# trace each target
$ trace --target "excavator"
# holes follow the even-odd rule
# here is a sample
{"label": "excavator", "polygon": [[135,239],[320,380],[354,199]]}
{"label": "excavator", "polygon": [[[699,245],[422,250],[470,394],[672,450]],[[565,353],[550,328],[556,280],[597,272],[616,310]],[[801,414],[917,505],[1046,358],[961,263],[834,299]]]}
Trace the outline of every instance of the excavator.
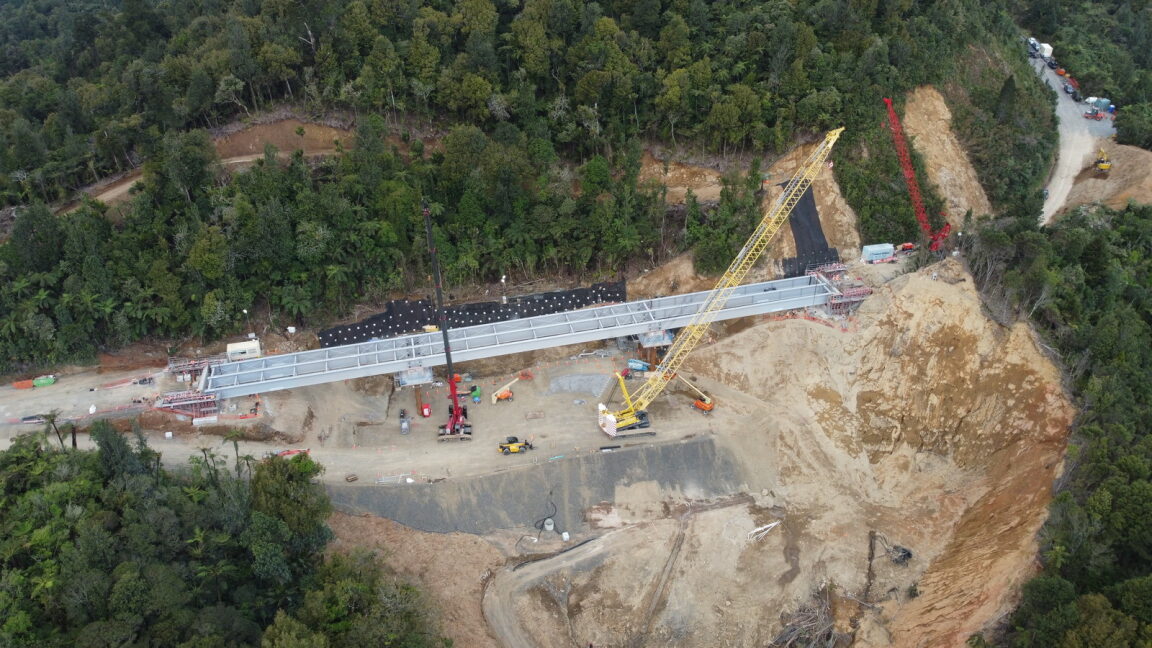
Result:
{"label": "excavator", "polygon": [[[598,424],[601,430],[610,437],[617,438],[620,432],[651,426],[647,408],[666,388],[693,350],[700,344],[719,311],[724,307],[733,291],[741,284],[826,164],[833,147],[844,129],[839,127],[827,133],[824,139],[809,156],[785,186],[784,190],[774,202],[691,321],[679,331],[661,362],[647,374],[647,379],[635,393],[629,393],[621,376],[617,374],[624,408],[613,412],[603,403],[598,404]],[[703,397],[700,401],[711,409],[712,400],[693,386],[694,390]]]}
{"label": "excavator", "polygon": [[1094,163],[1094,167],[1097,173],[1103,175],[1107,175],[1110,171],[1112,167],[1112,163],[1106,151],[1103,148],[1099,149],[1097,157]]}
{"label": "excavator", "polygon": [[711,413],[714,409],[715,405],[712,399],[695,385],[683,376],[679,374],[675,374],[677,378],[691,389],[699,397],[690,405],[695,409],[707,414]]}

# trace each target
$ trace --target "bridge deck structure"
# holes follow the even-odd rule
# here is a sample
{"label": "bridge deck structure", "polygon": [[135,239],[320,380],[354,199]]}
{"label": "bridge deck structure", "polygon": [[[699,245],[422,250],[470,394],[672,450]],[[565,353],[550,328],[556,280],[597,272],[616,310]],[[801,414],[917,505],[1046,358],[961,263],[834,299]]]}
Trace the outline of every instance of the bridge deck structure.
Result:
{"label": "bridge deck structure", "polygon": [[[454,363],[516,353],[681,328],[689,323],[707,299],[710,290],[451,329],[448,336]],[[430,367],[445,364],[442,334],[434,331],[289,354],[284,354],[211,365],[200,379],[201,392],[229,398]],[[806,276],[744,285],[735,290],[715,319],[721,320],[826,305],[841,293],[824,275],[812,274]]]}

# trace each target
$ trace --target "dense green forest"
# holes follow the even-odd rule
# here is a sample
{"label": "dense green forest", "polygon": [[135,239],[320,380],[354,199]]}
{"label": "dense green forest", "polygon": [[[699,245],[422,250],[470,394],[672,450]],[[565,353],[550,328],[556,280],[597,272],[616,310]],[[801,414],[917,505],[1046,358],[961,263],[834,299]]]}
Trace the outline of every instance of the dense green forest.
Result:
{"label": "dense green forest", "polygon": [[792,146],[795,135],[845,125],[856,131],[876,119],[880,96],[940,79],[966,44],[978,41],[1003,16],[973,0],[907,1],[853,0],[749,1],[659,0],[592,2],[584,0],[530,0],[522,4],[475,0],[285,2],[280,0],[172,1],[17,0],[0,5],[0,75],[0,150],[1,194],[9,204],[60,199],[77,187],[153,154],[165,132],[220,123],[288,98],[322,108],[338,106],[393,115],[419,113],[493,127],[503,122],[579,155],[602,153],[626,137],[697,138],[719,152],[745,148],[782,151]]}
{"label": "dense green forest", "polygon": [[376,646],[414,648],[451,645],[435,636],[424,602],[417,591],[383,571],[372,554],[322,554],[332,534],[324,522],[331,508],[322,486],[312,482],[322,469],[305,454],[256,460],[249,456],[224,457],[205,450],[184,469],[166,470],[160,466],[160,455],[139,437],[131,441],[102,421],[90,429],[97,451],[66,450],[63,436],[58,448],[47,433],[18,436],[0,458],[0,645],[16,648],[100,648],[131,645],[182,648],[328,648]]}
{"label": "dense green forest", "polygon": [[[1029,70],[1014,17],[1048,41],[1089,92],[1118,100],[1120,141],[1152,146],[1151,8],[1145,1],[809,0],[704,0],[346,1],[302,3],[283,0],[11,0],[0,5],[0,204],[18,207],[9,242],[0,246],[0,373],[80,358],[145,337],[216,336],[236,331],[243,309],[265,307],[282,321],[329,322],[357,302],[428,287],[419,205],[431,202],[448,282],[458,284],[513,274],[607,275],[693,246],[701,270],[721,269],[757,217],[758,168],[728,179],[717,206],[689,201],[684,215],[667,211],[660,187],[637,184],[641,148],[655,139],[702,155],[779,155],[837,125],[849,127],[835,153],[835,173],[866,242],[914,240],[918,234],[879,101],[927,82],[939,85],[998,215],[973,214],[964,251],[994,310],[1032,319],[1065,359],[1085,410],[1068,477],[1044,532],[1044,574],[1029,585],[1005,643],[1017,646],[1124,646],[1152,640],[1152,444],[1145,432],[1152,418],[1149,209],[1086,212],[1043,231],[1035,223],[1054,144],[1053,96]],[[211,632],[282,645],[374,645],[375,624],[430,641],[420,614],[382,619],[367,593],[377,589],[406,605],[414,595],[360,558],[317,558],[323,527],[312,526],[288,546],[251,544],[301,513],[263,507],[255,489],[315,469],[305,463],[243,464],[250,484],[208,456],[188,473],[161,472],[151,453],[107,432],[98,453],[67,453],[27,439],[3,455],[5,524],[5,586],[0,588],[5,637],[17,645],[67,645],[93,623],[108,636],[149,636],[166,645],[211,645]],[[320,115],[335,108],[356,114],[357,133],[342,155],[318,162],[268,155],[251,170],[231,176],[217,167],[206,130],[286,103]],[[144,183],[120,216],[92,203],[57,217],[49,207],[93,181],[143,164]],[[433,148],[413,135],[414,123],[448,132]],[[139,536],[142,527],[173,529],[173,534]],[[173,611],[139,603],[143,600],[174,601]],[[933,215],[942,203],[926,189]]]}
{"label": "dense green forest", "polygon": [[1038,232],[1033,219],[1002,220],[985,226],[970,243],[969,257],[973,272],[993,301],[1008,299],[1022,318],[1028,316],[1062,357],[1083,412],[1068,457],[1068,471],[1041,537],[1045,571],[1028,584],[1005,645],[1020,647],[1149,646],[1152,636],[1152,437],[1148,433],[1152,410],[1152,206],[1132,206],[1125,210],[1087,209],[1069,214],[1056,225]]}
{"label": "dense green forest", "polygon": [[1080,82],[1084,96],[1109,97],[1119,108],[1116,120],[1119,142],[1152,149],[1152,5],[1146,0],[1098,0],[1091,2],[1075,2],[1067,0],[1025,0],[1017,3],[1015,10],[1022,23],[1035,31],[1036,37],[1053,45],[1055,58]]}
{"label": "dense green forest", "polygon": [[[438,243],[450,282],[490,280],[503,274],[610,275],[631,264],[650,264],[695,243],[701,269],[721,267],[757,218],[752,175],[731,178],[720,204],[670,215],[658,187],[636,185],[642,143],[654,137],[699,151],[780,153],[841,123],[850,128],[837,149],[836,175],[858,214],[864,241],[914,240],[918,234],[879,101],[925,82],[964,78],[958,112],[997,208],[1012,212],[1039,209],[1039,187],[1052,150],[1050,101],[1018,54],[1018,32],[1007,15],[973,0],[929,2],[713,2],[681,0],[602,4],[577,0],[422,2],[82,2],[39,0],[0,4],[5,79],[0,91],[0,201],[20,205],[9,243],[0,247],[0,372],[91,357],[97,349],[146,337],[214,336],[237,330],[243,309],[266,308],[281,320],[332,321],[353,303],[428,287],[418,205],[428,199],[436,209]],[[231,180],[214,164],[209,139],[195,128],[234,120],[287,99],[312,110],[349,109],[358,113],[358,134],[345,155],[315,165],[298,158],[283,166],[272,158]],[[91,203],[60,217],[35,204],[61,199],[86,182],[145,160],[144,185],[120,219]],[[431,152],[403,124],[431,120],[450,133]],[[403,154],[385,142],[390,135],[407,141]],[[933,218],[941,202],[928,193]]]}
{"label": "dense green forest", "polygon": [[1083,413],[1067,457],[1067,472],[1041,536],[1044,572],[1028,584],[1005,645],[1021,647],[1146,646],[1152,641],[1152,471],[1152,319],[1152,206],[1133,206],[1121,211],[1085,209],[1066,216],[1054,226],[1037,231],[1034,219],[1003,220],[986,225],[970,242],[968,256],[974,273],[993,300],[1010,299],[1020,317],[1028,316],[1062,357]]}
{"label": "dense green forest", "polygon": [[[1061,356],[1082,413],[1068,453],[1066,469],[1041,536],[1044,570],[1028,584],[1002,645],[1022,648],[1102,646],[1152,646],[1152,438],[1148,433],[1152,411],[1152,207],[1133,205],[1122,211],[1082,207],[1049,227],[1038,228],[1034,216],[1007,217],[984,222],[968,241],[968,259],[993,309],[1017,317],[1028,317]],[[1054,44],[1056,58],[1080,80],[1085,93],[1111,97],[1121,107],[1116,122],[1120,142],[1152,147],[1152,7],[1146,2],[1115,1],[1074,3],[1057,0],[1018,2],[1013,10],[1038,37]],[[975,637],[969,645],[985,645]]]}

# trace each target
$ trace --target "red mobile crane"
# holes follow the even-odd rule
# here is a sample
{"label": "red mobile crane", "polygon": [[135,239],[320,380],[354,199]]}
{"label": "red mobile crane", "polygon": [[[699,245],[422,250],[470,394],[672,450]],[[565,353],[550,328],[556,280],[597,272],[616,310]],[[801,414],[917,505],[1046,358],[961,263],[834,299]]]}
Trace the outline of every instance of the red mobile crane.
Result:
{"label": "red mobile crane", "polygon": [[886,97],[882,100],[886,103],[890,128],[911,199],[917,221],[929,241],[929,250],[934,251],[938,250],[943,239],[947,237],[950,232],[951,226],[947,223],[939,230],[933,233],[931,225],[926,214],[912,162],[899,119],[893,107],[892,99]]}
{"label": "red mobile crane", "polygon": [[464,408],[460,407],[457,389],[458,376],[454,374],[450,348],[447,315],[443,305],[441,272],[434,240],[430,209],[425,203],[422,208],[429,249],[432,261],[435,285],[436,303],[440,330],[442,334],[449,388],[450,407],[448,422],[438,428],[438,436],[441,441],[451,439],[472,440],[472,426],[468,421]]}

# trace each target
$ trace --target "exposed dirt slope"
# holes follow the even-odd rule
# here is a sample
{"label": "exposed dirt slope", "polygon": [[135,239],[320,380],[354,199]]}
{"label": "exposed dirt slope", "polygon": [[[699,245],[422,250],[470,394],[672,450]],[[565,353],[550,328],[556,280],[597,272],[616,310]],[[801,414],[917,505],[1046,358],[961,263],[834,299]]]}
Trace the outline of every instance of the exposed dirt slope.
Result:
{"label": "exposed dirt slope", "polygon": [[[781,616],[830,587],[838,628],[850,633],[852,617],[861,619],[858,646],[955,646],[1012,607],[1021,582],[1033,572],[1036,531],[1042,523],[1073,411],[1061,390],[1059,371],[1040,353],[1026,325],[1005,329],[986,318],[969,276],[952,260],[888,283],[863,306],[855,333],[802,320],[762,323],[698,351],[687,368],[712,390],[720,406],[743,424],[714,427],[717,442],[735,456],[755,505],[734,505],[693,514],[694,504],[643,480],[617,486],[617,501],[589,514],[594,526],[636,528],[613,536],[613,551],[583,565],[560,561],[554,571],[542,569],[535,583],[518,582],[525,595],[516,601],[517,615],[535,646],[570,646],[575,641],[638,646],[765,646],[782,630]],[[868,584],[868,537],[872,530],[915,553],[908,566],[895,566],[879,545],[873,582]],[[774,520],[782,523],[758,541],[748,532]],[[872,612],[852,602],[855,596],[880,606]]]}
{"label": "exposed dirt slope", "polygon": [[970,209],[974,217],[992,213],[992,208],[964,148],[951,129],[951,113],[939,92],[931,86],[920,86],[909,95],[903,122],[906,131],[913,139],[912,146],[925,157],[928,176],[946,202],[946,213],[948,221],[955,228],[962,227],[965,214]]}
{"label": "exposed dirt slope", "polygon": [[[813,183],[812,187],[822,229],[829,246],[840,250],[842,258],[853,259],[858,253],[860,245],[856,214],[843,197],[830,169],[821,170]],[[762,204],[767,209],[783,189],[777,185],[788,181],[819,143],[813,143],[798,147],[771,165],[767,182],[769,187]],[[781,260],[796,256],[796,244],[789,225],[785,224],[773,242],[765,252],[765,256],[771,263],[761,265],[765,270],[755,275],[754,280],[763,280],[777,278]]]}
{"label": "exposed dirt slope", "polygon": [[[302,150],[312,153],[336,150],[338,141],[345,146],[350,146],[354,134],[349,130],[311,123],[305,123],[296,119],[286,119],[278,122],[256,125],[214,140],[214,144],[218,155],[222,159],[232,158],[263,153],[266,144],[270,144],[282,152]],[[303,133],[298,135],[298,129]]]}
{"label": "exposed dirt slope", "polygon": [[671,205],[685,202],[687,192],[690,188],[699,201],[719,201],[722,185],[721,178],[722,174],[716,170],[701,166],[669,161],[666,170],[664,161],[655,158],[650,151],[645,151],[641,161],[640,181],[653,180],[667,187],[666,201]]}
{"label": "exposed dirt slope", "polygon": [[328,521],[336,536],[328,550],[345,551],[355,548],[366,548],[379,551],[384,562],[405,580],[419,582],[438,610],[440,630],[458,646],[473,648],[497,648],[498,644],[487,632],[480,605],[485,581],[492,571],[504,563],[503,557],[492,545],[478,537],[465,534],[437,534],[418,532],[384,518],[348,515],[337,512]]}
{"label": "exposed dirt slope", "polygon": [[703,277],[695,272],[693,260],[693,253],[689,251],[678,256],[666,263],[627,282],[627,295],[630,300],[643,299],[706,290],[712,288],[716,283],[714,278]]}
{"label": "exposed dirt slope", "polygon": [[[751,329],[695,359],[695,368],[703,374],[713,369],[728,382],[762,398],[771,418],[760,439],[753,435],[731,437],[748,458],[765,442],[774,448],[785,506],[810,511],[811,551],[827,554],[820,540],[841,535],[856,539],[855,557],[827,575],[851,591],[860,580],[865,534],[871,527],[917,552],[919,562],[871,590],[882,599],[892,586],[899,593],[877,621],[890,624],[893,645],[956,645],[1012,604],[1018,582],[1029,574],[1035,552],[1034,535],[1043,519],[1073,411],[1060,389],[1060,372],[1040,353],[1026,325],[1003,329],[984,316],[973,283],[954,261],[895,280],[863,306],[859,334],[849,337],[799,322]],[[905,601],[902,594],[918,579],[919,598]],[[755,353],[755,363],[740,360]]]}
{"label": "exposed dirt slope", "polygon": [[1085,204],[1100,203],[1114,209],[1123,209],[1130,201],[1142,204],[1152,204],[1152,152],[1136,147],[1119,145],[1108,139],[1101,144],[1113,162],[1113,169],[1106,175],[1096,173],[1090,161],[1078,175],[1068,195],[1066,206],[1070,208]]}
{"label": "exposed dirt slope", "polygon": [[[303,150],[309,157],[331,155],[337,151],[337,142],[344,146],[350,146],[355,135],[352,131],[319,124],[305,123],[295,119],[285,119],[277,121],[259,124],[218,137],[213,142],[222,166],[229,169],[240,169],[263,157],[265,144],[270,144],[277,148],[279,157],[286,158],[295,150]],[[142,170],[136,169],[109,183],[99,183],[83,191],[93,199],[111,205],[124,201],[129,197],[131,189],[141,178]],[[76,209],[80,203],[70,203],[60,210],[65,213]],[[297,133],[298,129],[303,129],[303,135]]]}
{"label": "exposed dirt slope", "polygon": [[[822,229],[830,247],[840,249],[842,258],[853,258],[860,245],[860,239],[856,228],[857,216],[840,193],[839,187],[830,171],[824,170],[812,184]],[[689,188],[701,200],[718,200],[722,189],[721,174],[709,167],[670,162],[666,173],[662,161],[645,152],[639,179],[661,182],[668,188],[666,200],[671,204],[682,203]],[[816,142],[798,147],[768,167],[766,174],[766,192],[761,204],[764,209],[769,208],[782,189],[776,185],[786,182],[814,149]],[[765,252],[765,259],[752,274],[748,281],[756,281],[776,278],[781,270],[781,261],[796,256],[796,244],[789,225],[785,224],[773,243]],[[663,276],[670,271],[688,278],[691,273],[691,254],[678,258],[657,271]],[[708,289],[714,282],[696,277],[690,282],[674,281],[678,285],[684,286],[679,292]],[[629,294],[648,295],[653,293],[639,286],[641,292],[633,293],[631,284]],[[699,285],[691,289],[687,285]]]}

